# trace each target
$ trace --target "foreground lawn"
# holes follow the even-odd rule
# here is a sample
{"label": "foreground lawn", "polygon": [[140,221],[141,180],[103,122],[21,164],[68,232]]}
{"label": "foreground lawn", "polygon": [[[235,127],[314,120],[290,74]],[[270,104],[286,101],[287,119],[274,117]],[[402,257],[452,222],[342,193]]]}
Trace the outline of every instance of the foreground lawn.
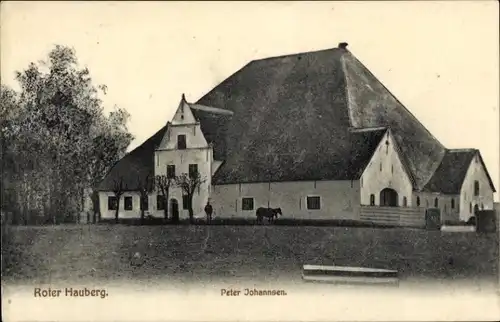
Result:
{"label": "foreground lawn", "polygon": [[495,279],[498,273],[498,235],[483,236],[472,233],[452,233],[394,228],[390,229],[336,227],[239,226],[144,226],[99,225],[95,226],[21,227],[10,227],[2,248],[3,261],[2,280],[9,282],[49,283],[53,281],[68,281],[138,279],[206,280],[231,278],[263,280],[276,280],[281,278],[300,279],[302,264],[332,264],[350,266],[366,266],[399,270],[402,279],[413,278],[438,279],[467,279],[482,278]]}

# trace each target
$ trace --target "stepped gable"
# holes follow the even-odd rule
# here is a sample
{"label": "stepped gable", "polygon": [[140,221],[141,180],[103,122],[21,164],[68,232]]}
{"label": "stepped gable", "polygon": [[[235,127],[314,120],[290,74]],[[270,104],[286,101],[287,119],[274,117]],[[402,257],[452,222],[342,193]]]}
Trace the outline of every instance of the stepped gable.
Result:
{"label": "stepped gable", "polygon": [[356,149],[350,145],[357,141],[350,128],[383,127],[390,128],[402,153],[403,162],[410,168],[416,190],[425,185],[439,165],[446,149],[425,128],[346,48],[344,43],[337,48],[282,56],[252,61],[202,97],[197,103],[233,111],[234,115],[226,130],[226,160],[214,175],[213,183],[218,184],[263,181],[319,180],[324,179],[336,180],[355,179],[345,177],[352,172],[344,167],[354,166],[348,152]]}

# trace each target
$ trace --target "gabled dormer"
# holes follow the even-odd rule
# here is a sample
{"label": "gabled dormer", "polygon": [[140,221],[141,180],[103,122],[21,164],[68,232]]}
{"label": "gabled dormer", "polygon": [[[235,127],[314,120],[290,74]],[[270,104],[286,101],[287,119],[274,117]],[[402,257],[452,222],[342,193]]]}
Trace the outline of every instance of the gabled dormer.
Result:
{"label": "gabled dormer", "polygon": [[186,101],[184,93],[183,95],[177,109],[171,121],[168,125],[161,143],[157,149],[160,150],[184,150],[193,149],[208,148],[207,140],[201,130],[200,122],[195,117],[191,109],[190,104]]}

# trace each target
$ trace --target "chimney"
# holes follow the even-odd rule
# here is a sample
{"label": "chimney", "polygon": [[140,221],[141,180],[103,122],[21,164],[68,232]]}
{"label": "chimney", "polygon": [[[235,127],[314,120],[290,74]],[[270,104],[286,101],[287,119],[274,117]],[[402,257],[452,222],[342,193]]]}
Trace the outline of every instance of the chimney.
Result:
{"label": "chimney", "polygon": [[345,50],[348,45],[348,43],[346,42],[342,42],[338,44],[338,48],[343,49]]}
{"label": "chimney", "polygon": [[183,92],[182,97],[181,99],[183,99],[181,100],[185,102],[187,100],[185,99],[185,95]]}

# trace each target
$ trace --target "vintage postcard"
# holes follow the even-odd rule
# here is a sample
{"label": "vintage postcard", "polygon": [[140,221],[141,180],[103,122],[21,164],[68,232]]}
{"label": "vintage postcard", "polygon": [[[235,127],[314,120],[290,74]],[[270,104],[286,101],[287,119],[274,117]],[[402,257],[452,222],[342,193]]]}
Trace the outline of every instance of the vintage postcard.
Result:
{"label": "vintage postcard", "polygon": [[498,1],[236,2],[28,2],[6,1],[1,3],[1,161],[2,319],[9,321],[447,321],[499,320],[500,316],[499,275],[499,86]]}

